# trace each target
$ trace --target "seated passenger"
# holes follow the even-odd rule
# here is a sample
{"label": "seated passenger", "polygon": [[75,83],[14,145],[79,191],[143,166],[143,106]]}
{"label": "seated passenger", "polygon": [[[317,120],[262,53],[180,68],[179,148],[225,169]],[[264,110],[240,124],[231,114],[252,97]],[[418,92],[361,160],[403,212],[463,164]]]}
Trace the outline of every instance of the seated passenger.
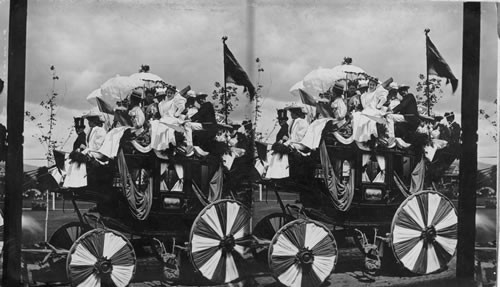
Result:
{"label": "seated passenger", "polygon": [[131,95],[130,98],[129,115],[131,119],[132,123],[132,130],[136,136],[140,134],[144,131],[143,127],[145,122],[145,116],[140,104],[142,100],[142,92],[137,90],[134,90]]}
{"label": "seated passenger", "polygon": [[[195,114],[190,117],[190,121],[186,122],[185,126],[186,130],[186,139],[188,147],[193,145],[193,141],[192,130],[201,130],[205,127],[213,126],[216,122],[215,111],[212,103],[206,100],[209,95],[201,93],[195,96],[195,101],[199,104],[200,108]],[[197,145],[203,146],[207,146],[211,136],[203,137],[201,135],[200,140],[201,142]]]}
{"label": "seated passenger", "polygon": [[360,112],[353,112],[352,119],[353,139],[358,142],[365,142],[371,139],[373,136],[378,137],[377,127],[376,125],[377,121],[375,119],[379,118],[383,121],[382,117],[383,113],[381,109],[387,98],[388,91],[383,86],[378,84],[378,80],[370,77],[368,85],[368,91],[361,95],[360,99],[363,110]]}
{"label": "seated passenger", "polygon": [[189,119],[200,110],[198,108],[196,105],[196,93],[192,90],[191,90],[187,92],[187,97],[186,101],[185,108],[182,114],[183,114],[183,119]]}
{"label": "seated passenger", "polygon": [[180,127],[183,122],[179,117],[184,109],[185,100],[176,90],[174,86],[167,86],[166,90],[160,90],[157,92],[161,98],[165,93],[166,97],[158,103],[158,108],[160,115],[160,119],[151,121],[151,148],[158,150],[164,150],[177,145],[175,134],[175,131],[182,131],[184,130]]}
{"label": "seated passenger", "polygon": [[408,93],[409,85],[402,85],[398,87],[398,91],[402,97],[401,103],[392,109],[392,113],[387,115],[388,126],[388,131],[389,137],[394,137],[407,138],[411,134],[413,134],[418,127],[420,122],[416,99],[412,93]]}

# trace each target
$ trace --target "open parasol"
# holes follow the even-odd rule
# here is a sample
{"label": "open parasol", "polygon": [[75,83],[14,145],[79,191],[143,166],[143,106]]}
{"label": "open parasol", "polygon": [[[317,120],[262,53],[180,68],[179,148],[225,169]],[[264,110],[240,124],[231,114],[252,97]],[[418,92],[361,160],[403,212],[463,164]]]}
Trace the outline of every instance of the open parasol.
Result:
{"label": "open parasol", "polygon": [[309,73],[305,76],[303,80],[303,85],[307,92],[308,91],[312,90],[319,94],[319,93],[323,93],[328,91],[332,87],[336,81],[341,80],[345,78],[345,74],[338,71],[332,69],[320,68],[315,70],[314,70]]}
{"label": "open parasol", "polygon": [[343,65],[336,66],[331,69],[334,72],[341,75],[341,79],[352,80],[359,79],[362,75],[364,78],[365,71],[361,68],[357,66],[350,64],[341,64]]}
{"label": "open parasol", "polygon": [[162,78],[155,74],[154,74],[147,72],[138,72],[140,73],[135,73],[131,75],[130,76],[131,79],[140,81],[142,82],[144,87],[149,88],[159,87],[163,87],[164,81]]}
{"label": "open parasol", "polygon": [[103,84],[101,86],[101,93],[104,97],[108,98],[112,98],[122,100],[126,98],[131,94],[132,90],[138,87],[141,87],[145,84],[141,80],[130,77],[120,76],[118,75],[108,80]]}

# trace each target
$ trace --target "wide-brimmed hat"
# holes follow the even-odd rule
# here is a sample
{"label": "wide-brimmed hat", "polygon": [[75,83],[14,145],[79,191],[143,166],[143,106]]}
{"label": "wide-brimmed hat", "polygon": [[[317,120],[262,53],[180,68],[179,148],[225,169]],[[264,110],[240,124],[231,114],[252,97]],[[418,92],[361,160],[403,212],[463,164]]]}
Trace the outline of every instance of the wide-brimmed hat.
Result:
{"label": "wide-brimmed hat", "polygon": [[197,96],[196,97],[197,101],[199,99],[203,99],[209,96],[207,95],[209,94],[203,93],[199,93],[195,95]]}
{"label": "wide-brimmed hat", "polygon": [[144,98],[144,90],[140,89],[134,89],[131,94],[130,97],[131,99],[134,98],[141,100]]}
{"label": "wide-brimmed hat", "polygon": [[358,83],[358,88],[367,88],[368,86],[368,80],[360,80]]}
{"label": "wide-brimmed hat", "polygon": [[196,98],[196,92],[192,90],[189,90],[186,94],[187,98]]}
{"label": "wide-brimmed hat", "polygon": [[277,112],[278,117],[276,118],[279,120],[288,120],[287,113],[288,112],[284,109],[278,109]]}
{"label": "wide-brimmed hat", "polygon": [[84,119],[85,118],[79,117],[74,117],[74,127],[77,128],[85,128]]}
{"label": "wide-brimmed hat", "polygon": [[344,90],[344,84],[340,82],[335,82],[332,88],[332,91],[334,91],[342,93]]}
{"label": "wide-brimmed hat", "polygon": [[411,87],[409,85],[405,84],[401,84],[400,86],[399,84],[398,90],[407,90]]}
{"label": "wide-brimmed hat", "polygon": [[398,90],[399,88],[398,84],[395,82],[391,82],[389,85],[389,90]]}

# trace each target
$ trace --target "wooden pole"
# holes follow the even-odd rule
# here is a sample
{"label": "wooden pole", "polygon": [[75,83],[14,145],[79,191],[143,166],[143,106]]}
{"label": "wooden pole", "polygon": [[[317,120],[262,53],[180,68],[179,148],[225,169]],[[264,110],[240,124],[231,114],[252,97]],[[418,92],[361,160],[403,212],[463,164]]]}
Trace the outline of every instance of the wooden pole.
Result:
{"label": "wooden pole", "polygon": [[7,116],[8,148],[5,179],[6,185],[4,239],[5,243],[4,250],[3,273],[2,286],[20,286],[21,282],[21,247],[22,231],[21,226],[22,204],[23,169],[23,134],[25,94],[26,50],[27,6],[27,0],[11,0],[10,5],[9,28],[8,84],[7,101]]}
{"label": "wooden pole", "polygon": [[429,27],[424,30],[426,37],[426,86],[427,102],[427,106],[428,110],[427,112],[428,116],[430,116],[431,110],[430,91],[429,85],[428,60],[428,47],[427,49],[428,42],[427,44],[428,38],[428,34],[430,31]]}
{"label": "wooden pole", "polygon": [[456,271],[457,277],[472,279],[474,275],[475,229],[476,198],[477,148],[477,143],[479,83],[480,40],[481,4],[477,2],[466,2],[464,5],[463,25],[462,80],[462,103],[461,107],[462,119],[462,140],[460,164],[458,214],[457,270]]}
{"label": "wooden pole", "polygon": [[225,124],[229,123],[228,122],[228,104],[227,93],[226,80],[225,61],[225,43],[228,38],[227,36],[223,36],[222,38],[223,46],[223,52],[224,76],[224,108]]}

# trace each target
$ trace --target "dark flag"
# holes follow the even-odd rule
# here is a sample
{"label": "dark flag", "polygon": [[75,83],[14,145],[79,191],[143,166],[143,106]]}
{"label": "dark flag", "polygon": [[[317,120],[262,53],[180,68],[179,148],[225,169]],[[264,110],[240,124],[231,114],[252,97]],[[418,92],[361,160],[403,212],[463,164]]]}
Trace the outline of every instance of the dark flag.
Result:
{"label": "dark flag", "polygon": [[2,93],[4,86],[4,82],[1,78],[0,80],[0,95]]}
{"label": "dark flag", "polygon": [[300,98],[304,104],[312,106],[316,106],[316,102],[314,98],[306,92],[304,90],[300,89],[299,90]]}
{"label": "dark flag", "polygon": [[96,97],[96,99],[97,105],[100,111],[100,112],[110,114],[114,114],[114,111],[112,107],[106,102],[102,99],[98,97]]}
{"label": "dark flag", "polygon": [[427,69],[428,69],[427,73],[430,75],[435,75],[440,77],[447,78],[447,83],[451,81],[452,89],[454,93],[457,88],[458,84],[458,80],[453,74],[449,66],[439,52],[428,36],[426,35],[427,59]]}
{"label": "dark flag", "polygon": [[251,82],[248,76],[231,52],[224,42],[224,67],[225,79],[227,83],[232,83],[238,85],[244,86],[248,90],[251,100],[253,100],[255,93],[255,88]]}

